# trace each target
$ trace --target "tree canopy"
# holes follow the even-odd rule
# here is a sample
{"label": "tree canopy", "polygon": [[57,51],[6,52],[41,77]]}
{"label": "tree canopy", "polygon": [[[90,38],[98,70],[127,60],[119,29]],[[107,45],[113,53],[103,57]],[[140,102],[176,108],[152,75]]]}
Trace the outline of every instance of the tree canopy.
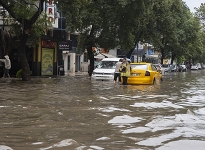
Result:
{"label": "tree canopy", "polygon": [[[38,40],[43,33],[41,32],[43,31],[42,26],[43,25],[39,23],[45,23],[45,18],[43,22],[42,22],[41,18],[42,18],[41,14],[42,14],[44,8],[43,8],[45,0],[22,0],[18,1],[14,0],[0,0],[0,4],[8,13],[8,17],[10,17],[10,25],[16,30],[13,30],[13,31],[15,35],[19,40],[18,51],[18,55],[20,59],[22,70],[22,80],[27,81],[31,80],[30,75],[30,68],[26,55],[25,49],[26,45],[29,45],[28,43],[32,43],[30,45],[35,45],[36,40]],[[28,41],[29,37],[32,37],[30,41],[31,42]],[[37,34],[34,34],[34,31],[38,31]]]}
{"label": "tree canopy", "polygon": [[[198,8],[196,14],[192,15],[186,4],[181,0],[111,0],[107,1],[103,0],[59,0],[54,2],[56,2],[58,10],[60,10],[66,19],[66,31],[71,33],[78,32],[80,35],[78,48],[84,52],[86,48],[90,62],[91,74],[94,68],[94,58],[93,47],[101,47],[107,50],[118,47],[127,53],[128,57],[132,52],[138,42],[149,43],[153,45],[156,51],[161,52],[161,63],[164,58],[171,56],[172,60],[181,58],[182,57],[186,59],[199,56],[204,53],[204,30],[200,27],[204,27],[205,5],[203,4]],[[14,0],[0,0],[0,4],[4,9],[8,11],[9,15],[13,20],[13,28],[16,36],[20,39],[19,48],[19,52],[23,73],[23,80],[30,80],[29,67],[25,54],[25,45],[35,45],[35,41],[44,33],[44,26],[41,25],[47,22],[46,21],[42,14],[45,0],[22,0],[18,1]]]}
{"label": "tree canopy", "polygon": [[[179,0],[140,0],[136,1],[130,0],[113,0],[109,1],[97,0],[76,0],[67,3],[63,3],[62,11],[69,17],[68,22],[68,29],[71,31],[78,30],[81,34],[81,43],[84,43],[84,46],[89,43],[88,40],[91,40],[92,46],[98,45],[107,49],[118,47],[130,54],[133,50],[138,42],[151,43],[154,47],[158,51],[162,54],[161,60],[161,64],[164,58],[172,56],[172,59],[183,57],[189,57],[201,53],[203,48],[202,41],[203,36],[201,36],[200,25],[199,20],[191,14],[190,10],[183,1]],[[92,59],[92,50],[88,50],[89,58]],[[65,5],[69,3],[71,7]]]}

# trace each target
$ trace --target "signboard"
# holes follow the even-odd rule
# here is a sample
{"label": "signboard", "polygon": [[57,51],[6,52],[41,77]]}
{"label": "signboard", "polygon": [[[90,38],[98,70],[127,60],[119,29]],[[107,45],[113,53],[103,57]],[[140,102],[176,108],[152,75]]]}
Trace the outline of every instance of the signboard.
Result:
{"label": "signboard", "polygon": [[154,50],[152,49],[148,49],[148,55],[154,55]]}
{"label": "signboard", "polygon": [[163,64],[171,64],[171,59],[163,59]]}
{"label": "signboard", "polygon": [[48,22],[49,20],[54,28],[58,28],[58,18],[54,15],[57,13],[55,9],[56,7],[56,5],[55,5],[53,0],[48,0],[48,2],[46,4],[46,13],[48,17]]}
{"label": "signboard", "polygon": [[41,43],[42,47],[56,48],[55,47],[54,41],[46,40],[41,40]]}
{"label": "signboard", "polygon": [[53,60],[54,53],[54,49],[44,48],[42,48],[42,56],[41,75],[53,75],[53,64],[54,58]]}
{"label": "signboard", "polygon": [[59,50],[72,50],[72,41],[70,40],[66,40],[68,41],[60,41],[58,45]]}

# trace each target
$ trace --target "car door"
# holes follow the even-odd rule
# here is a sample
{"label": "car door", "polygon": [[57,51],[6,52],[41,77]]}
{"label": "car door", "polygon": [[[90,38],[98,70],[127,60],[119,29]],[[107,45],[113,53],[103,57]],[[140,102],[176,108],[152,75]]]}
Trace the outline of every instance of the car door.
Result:
{"label": "car door", "polygon": [[156,66],[155,68],[152,64],[151,67],[153,74],[154,78],[159,80],[161,78],[161,74],[158,70],[157,72]]}

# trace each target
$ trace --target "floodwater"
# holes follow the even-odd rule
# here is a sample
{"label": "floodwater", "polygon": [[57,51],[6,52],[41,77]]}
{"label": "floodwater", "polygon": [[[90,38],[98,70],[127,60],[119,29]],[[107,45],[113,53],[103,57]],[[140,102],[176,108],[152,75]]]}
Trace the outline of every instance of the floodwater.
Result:
{"label": "floodwater", "polygon": [[205,142],[205,70],[194,71],[175,73],[169,73],[164,75],[164,81],[158,82],[154,85],[149,85],[123,86],[121,84],[103,81],[91,81],[87,75],[63,76],[55,78],[32,78],[31,82],[24,82],[17,79],[0,79],[0,141],[0,150],[194,150],[204,150]]}

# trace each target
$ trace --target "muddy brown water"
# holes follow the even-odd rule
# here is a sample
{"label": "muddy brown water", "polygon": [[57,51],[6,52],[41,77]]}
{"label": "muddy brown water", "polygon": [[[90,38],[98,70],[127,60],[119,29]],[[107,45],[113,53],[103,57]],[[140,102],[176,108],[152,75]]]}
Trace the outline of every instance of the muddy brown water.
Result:
{"label": "muddy brown water", "polygon": [[180,73],[168,73],[164,75],[164,81],[158,82],[154,85],[148,85],[124,86],[118,83],[114,83],[105,81],[91,81],[87,75],[63,76],[52,78],[32,78],[31,82],[23,82],[16,79],[0,79],[0,131],[0,150],[104,150],[186,150],[204,150],[205,142],[205,70],[191,71]]}

